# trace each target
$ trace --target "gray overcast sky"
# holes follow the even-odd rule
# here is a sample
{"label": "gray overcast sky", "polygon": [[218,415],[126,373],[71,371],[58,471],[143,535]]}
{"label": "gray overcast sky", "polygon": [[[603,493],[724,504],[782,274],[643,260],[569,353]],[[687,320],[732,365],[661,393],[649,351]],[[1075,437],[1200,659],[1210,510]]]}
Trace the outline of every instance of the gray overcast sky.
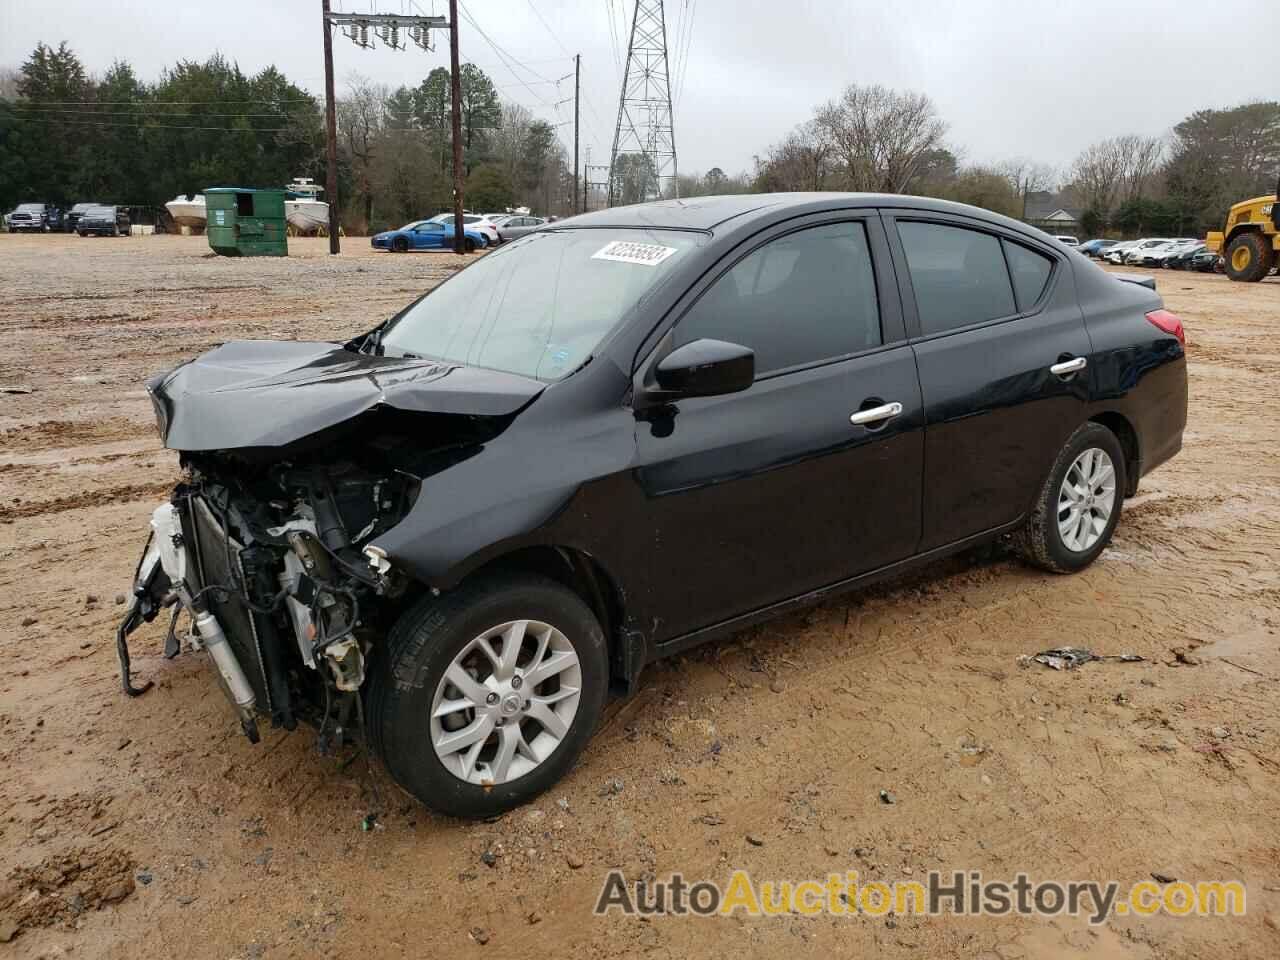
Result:
{"label": "gray overcast sky", "polygon": [[[950,126],[949,142],[969,160],[985,161],[1020,155],[1061,166],[1092,140],[1129,132],[1161,134],[1194,109],[1280,95],[1277,75],[1241,51],[1269,49],[1280,35],[1279,0],[1237,0],[1228,13],[1197,0],[1125,0],[1108,4],[1082,4],[1065,0],[788,0],[666,0],[670,53],[692,22],[686,71],[676,69],[676,136],[682,171],[700,171],[717,164],[730,173],[751,168],[752,158],[851,81],[926,91]],[[0,0],[0,65],[18,66],[37,42],[69,42],[91,71],[100,72],[116,58],[126,59],[148,81],[178,58],[204,59],[216,48],[250,73],[273,62],[295,81],[321,95],[323,73],[317,0]],[[463,0],[474,21],[506,53],[527,66],[513,74],[490,45],[463,19],[462,56],[486,68],[505,97],[523,103],[553,123],[572,119],[572,105],[554,103],[572,95],[572,83],[551,83],[572,70],[570,53],[583,53],[583,143],[592,145],[593,162],[607,162],[621,77],[609,27],[621,32],[621,9],[633,0]],[[334,51],[339,84],[353,70],[391,85],[416,84],[435,65],[447,65],[447,40],[442,33],[433,53],[360,50],[337,36]],[[380,0],[381,12],[446,12],[446,0]],[[368,11],[372,0],[334,0],[335,10]],[[572,144],[572,127],[562,126],[562,141]]]}

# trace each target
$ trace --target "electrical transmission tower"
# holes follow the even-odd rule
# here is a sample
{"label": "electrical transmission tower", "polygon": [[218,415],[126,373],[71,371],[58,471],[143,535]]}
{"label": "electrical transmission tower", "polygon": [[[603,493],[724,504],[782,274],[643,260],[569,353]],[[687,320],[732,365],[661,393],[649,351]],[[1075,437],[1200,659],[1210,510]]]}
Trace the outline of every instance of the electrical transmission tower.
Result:
{"label": "electrical transmission tower", "polygon": [[636,0],[611,156],[608,199],[610,207],[616,202],[631,203],[668,196],[678,196],[677,165],[663,0]]}

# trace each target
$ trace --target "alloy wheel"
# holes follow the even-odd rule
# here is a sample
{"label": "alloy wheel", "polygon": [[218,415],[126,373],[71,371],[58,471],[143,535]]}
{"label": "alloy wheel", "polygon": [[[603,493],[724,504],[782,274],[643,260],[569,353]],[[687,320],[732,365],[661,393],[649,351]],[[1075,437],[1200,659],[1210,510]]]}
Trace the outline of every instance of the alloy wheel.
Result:
{"label": "alloy wheel", "polygon": [[526,775],[550,757],[568,734],[578,710],[582,685],[582,670],[577,652],[564,633],[548,623],[519,619],[494,626],[466,644],[454,658],[437,687],[432,703],[430,722],[431,741],[438,759],[453,776],[470,783],[494,787]]}
{"label": "alloy wheel", "polygon": [[1116,503],[1116,471],[1110,457],[1104,450],[1094,447],[1081,452],[1064,475],[1058,498],[1058,530],[1067,549],[1077,552],[1086,552],[1095,546],[1105,531]]}

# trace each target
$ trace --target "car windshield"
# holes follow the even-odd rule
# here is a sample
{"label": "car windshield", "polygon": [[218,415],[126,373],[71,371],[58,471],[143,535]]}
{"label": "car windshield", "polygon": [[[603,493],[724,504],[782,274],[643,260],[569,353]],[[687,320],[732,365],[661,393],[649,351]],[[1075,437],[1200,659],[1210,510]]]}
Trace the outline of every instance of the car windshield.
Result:
{"label": "car windshield", "polygon": [[22,204],[19,204],[15,212],[38,212],[42,210],[44,206],[43,204],[29,203]]}
{"label": "car windshield", "polygon": [[486,255],[415,303],[387,327],[380,341],[385,352],[394,355],[406,354],[498,370],[550,381],[562,379],[587,361],[604,338],[630,309],[658,287],[682,257],[706,238],[685,232],[632,229],[580,229],[536,232]]}
{"label": "car windshield", "polygon": [[411,231],[419,227],[432,222],[433,221],[414,221],[405,225],[400,228],[401,231]]}

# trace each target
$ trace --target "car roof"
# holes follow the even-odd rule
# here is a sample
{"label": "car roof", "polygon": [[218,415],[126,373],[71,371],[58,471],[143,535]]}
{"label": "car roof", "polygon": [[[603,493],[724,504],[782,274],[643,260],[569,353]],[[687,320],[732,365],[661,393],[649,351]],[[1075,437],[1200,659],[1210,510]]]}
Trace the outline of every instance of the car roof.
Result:
{"label": "car roof", "polygon": [[1045,237],[1043,233],[1022,222],[976,207],[938,199],[898,194],[835,192],[796,192],[787,193],[727,195],[666,200],[609,208],[556,221],[553,227],[631,227],[711,231],[732,219],[736,225],[751,219],[773,219],[790,212],[797,216],[826,209],[868,207],[900,208],[958,215],[986,221],[1027,235]]}

